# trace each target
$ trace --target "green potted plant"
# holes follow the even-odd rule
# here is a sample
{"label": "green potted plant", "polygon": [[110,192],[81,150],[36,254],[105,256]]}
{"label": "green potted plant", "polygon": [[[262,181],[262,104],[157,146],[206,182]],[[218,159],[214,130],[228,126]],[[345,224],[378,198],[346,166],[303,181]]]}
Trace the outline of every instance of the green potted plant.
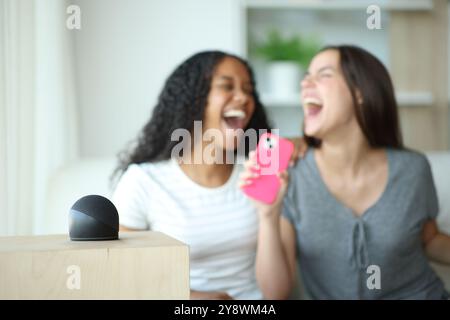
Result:
{"label": "green potted plant", "polygon": [[319,41],[315,38],[311,37],[307,38],[299,35],[294,35],[288,38],[283,36],[276,30],[271,30],[267,35],[266,42],[254,45],[254,54],[262,58],[268,62],[268,70],[269,90],[272,95],[283,97],[298,93],[299,89],[299,83],[303,72],[307,67],[310,61],[320,48]]}

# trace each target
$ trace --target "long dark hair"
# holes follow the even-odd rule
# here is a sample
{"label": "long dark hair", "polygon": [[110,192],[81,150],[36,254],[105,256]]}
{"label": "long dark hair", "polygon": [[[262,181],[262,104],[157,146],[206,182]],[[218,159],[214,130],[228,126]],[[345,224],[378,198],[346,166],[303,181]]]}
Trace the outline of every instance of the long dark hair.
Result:
{"label": "long dark hair", "polygon": [[[357,120],[360,127],[368,142],[371,147],[382,147],[403,148],[402,136],[400,129],[397,105],[393,85],[388,72],[384,65],[373,55],[367,51],[356,46],[348,45],[341,45],[339,46],[327,46],[321,49],[318,53],[328,50],[335,50],[339,52],[340,60],[340,65],[346,82],[350,90]],[[305,139],[309,146],[316,147],[320,147],[321,142],[319,139],[305,135]],[[357,103],[356,91],[361,94],[362,104]]]}
{"label": "long dark hair", "polygon": [[[151,117],[140,133],[134,146],[119,153],[119,164],[113,173],[111,180],[113,185],[116,176],[123,173],[132,163],[156,162],[170,159],[172,149],[179,141],[171,141],[171,134],[176,129],[185,129],[192,133],[194,122],[203,120],[207,99],[210,89],[211,80],[216,67],[225,57],[231,57],[241,62],[247,69],[252,84],[255,107],[253,114],[246,129],[255,129],[258,134],[260,129],[270,129],[267,117],[257,92],[253,71],[246,61],[234,55],[219,51],[205,51],[193,55],[179,65],[167,79],[161,92]],[[247,154],[249,148],[245,148]]]}

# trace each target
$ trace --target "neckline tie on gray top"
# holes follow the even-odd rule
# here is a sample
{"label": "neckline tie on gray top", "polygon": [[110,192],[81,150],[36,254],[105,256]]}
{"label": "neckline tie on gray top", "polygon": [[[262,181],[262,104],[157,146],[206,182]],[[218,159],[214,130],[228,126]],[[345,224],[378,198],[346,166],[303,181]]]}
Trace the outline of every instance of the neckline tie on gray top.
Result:
{"label": "neckline tie on gray top", "polygon": [[365,227],[363,219],[356,219],[356,220],[352,228],[352,233],[350,237],[349,253],[349,257],[351,264],[353,268],[357,268],[359,270],[364,270],[368,268],[369,257],[367,247],[367,243]]}

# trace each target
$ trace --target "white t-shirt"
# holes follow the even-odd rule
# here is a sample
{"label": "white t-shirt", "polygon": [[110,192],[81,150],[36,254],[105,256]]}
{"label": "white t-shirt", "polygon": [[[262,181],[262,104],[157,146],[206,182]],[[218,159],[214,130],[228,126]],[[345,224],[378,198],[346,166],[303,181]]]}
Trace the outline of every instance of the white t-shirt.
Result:
{"label": "white t-shirt", "polygon": [[256,282],[255,265],[258,225],[258,218],[256,210],[237,185],[239,172],[244,169],[242,165],[236,164],[228,181],[222,186],[215,188],[206,188],[192,181],[182,170],[176,161],[172,159],[156,163],[132,164],[122,176],[114,193],[112,200],[119,212],[120,224],[126,227],[137,229],[149,229],[162,232],[189,245],[190,251],[190,284],[192,290],[226,292],[235,299],[262,299],[262,294]]}

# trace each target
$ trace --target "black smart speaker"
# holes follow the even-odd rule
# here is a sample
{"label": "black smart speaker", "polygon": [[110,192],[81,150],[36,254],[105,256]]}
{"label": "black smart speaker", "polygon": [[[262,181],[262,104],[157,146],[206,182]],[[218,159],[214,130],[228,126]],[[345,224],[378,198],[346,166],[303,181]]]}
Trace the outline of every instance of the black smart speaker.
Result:
{"label": "black smart speaker", "polygon": [[71,241],[85,241],[108,240],[117,240],[119,231],[119,218],[117,210],[113,203],[105,197],[97,195],[90,195],[80,198],[71,208],[69,214],[69,233]]}

